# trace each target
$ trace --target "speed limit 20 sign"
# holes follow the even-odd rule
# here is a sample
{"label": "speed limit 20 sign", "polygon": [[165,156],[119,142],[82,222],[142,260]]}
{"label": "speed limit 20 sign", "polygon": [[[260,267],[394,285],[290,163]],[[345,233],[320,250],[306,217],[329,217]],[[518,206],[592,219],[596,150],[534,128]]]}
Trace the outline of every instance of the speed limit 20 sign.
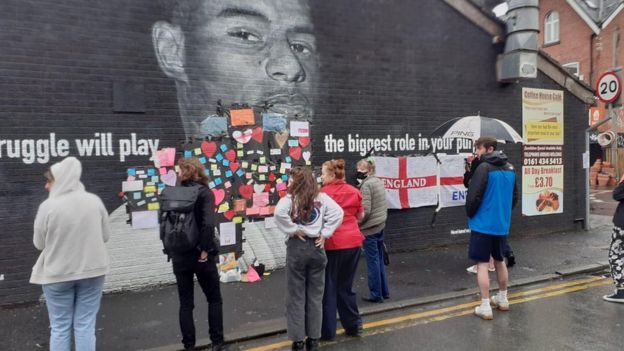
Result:
{"label": "speed limit 20 sign", "polygon": [[607,72],[602,75],[598,81],[596,90],[596,94],[600,100],[606,103],[611,103],[615,101],[619,98],[621,91],[621,85],[619,77],[613,72]]}

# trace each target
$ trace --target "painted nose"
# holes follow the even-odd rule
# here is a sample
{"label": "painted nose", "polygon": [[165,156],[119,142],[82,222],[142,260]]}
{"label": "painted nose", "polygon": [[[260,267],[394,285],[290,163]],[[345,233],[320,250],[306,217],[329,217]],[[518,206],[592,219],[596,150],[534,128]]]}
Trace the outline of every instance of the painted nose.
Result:
{"label": "painted nose", "polygon": [[295,54],[291,49],[290,44],[286,43],[284,45],[280,45],[279,49],[275,46],[271,54],[271,57],[266,65],[267,75],[277,81],[291,83],[299,83],[305,81],[306,77],[305,72],[299,60]]}

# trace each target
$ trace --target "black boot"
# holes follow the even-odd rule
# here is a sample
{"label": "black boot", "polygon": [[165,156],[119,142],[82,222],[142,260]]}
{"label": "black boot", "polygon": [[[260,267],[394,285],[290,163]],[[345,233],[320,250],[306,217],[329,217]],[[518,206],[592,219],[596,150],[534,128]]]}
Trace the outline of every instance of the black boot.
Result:
{"label": "black boot", "polygon": [[297,341],[292,343],[292,350],[295,351],[302,351],[305,349],[305,345],[303,341]]}
{"label": "black boot", "polygon": [[306,350],[309,351],[315,351],[319,350],[319,339],[306,338]]}

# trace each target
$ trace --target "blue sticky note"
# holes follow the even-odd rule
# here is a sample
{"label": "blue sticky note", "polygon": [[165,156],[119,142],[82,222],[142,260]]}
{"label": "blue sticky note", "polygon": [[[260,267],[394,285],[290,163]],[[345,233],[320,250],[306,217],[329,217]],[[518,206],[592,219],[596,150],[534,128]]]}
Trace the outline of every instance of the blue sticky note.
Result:
{"label": "blue sticky note", "polygon": [[159,189],[163,189],[167,186],[163,183],[159,183],[158,185]]}
{"label": "blue sticky note", "polygon": [[273,113],[263,113],[263,126],[265,131],[270,132],[281,132],[287,130],[287,120],[285,116],[281,114]]}
{"label": "blue sticky note", "polygon": [[282,177],[281,177],[284,182],[287,182],[288,180],[288,175],[282,175]]}
{"label": "blue sticky note", "polygon": [[156,175],[156,170],[152,168],[151,168],[147,170],[147,175],[151,177],[152,176]]}
{"label": "blue sticky note", "polygon": [[299,145],[299,141],[297,140],[288,140],[288,146],[291,147],[297,147]]}
{"label": "blue sticky note", "polygon": [[136,169],[131,168],[133,169],[128,169],[127,172],[128,175],[131,176],[135,176],[136,174]]}
{"label": "blue sticky note", "polygon": [[134,192],[133,195],[133,199],[138,200],[142,198],[142,192]]}
{"label": "blue sticky note", "polygon": [[227,145],[223,144],[221,144],[220,148],[222,151],[223,152],[227,151],[228,149]]}
{"label": "blue sticky note", "polygon": [[221,178],[216,178],[214,181],[215,185],[217,185],[217,186],[222,184],[223,182]]}
{"label": "blue sticky note", "polygon": [[216,160],[220,162],[220,160],[221,162],[224,158],[222,154],[217,154],[216,156]]}
{"label": "blue sticky note", "polygon": [[229,170],[225,172],[225,176],[228,178],[232,177],[233,176],[233,172]]}
{"label": "blue sticky note", "polygon": [[289,156],[285,158],[285,162],[288,163],[292,163],[292,158]]}
{"label": "blue sticky note", "polygon": [[210,182],[208,185],[210,189],[214,188],[216,186],[215,183],[216,182]]}
{"label": "blue sticky note", "polygon": [[157,183],[159,181],[159,177],[157,176],[152,176],[151,178],[152,182]]}
{"label": "blue sticky note", "polygon": [[230,163],[229,160],[225,159],[222,161],[223,166],[228,167],[229,167]]}
{"label": "blue sticky note", "polygon": [[187,150],[185,151],[184,152],[184,156],[185,158],[189,158],[193,156],[192,151]]}
{"label": "blue sticky note", "polygon": [[239,178],[240,177],[244,176],[245,172],[240,169],[236,172],[236,174]]}
{"label": "blue sticky note", "polygon": [[205,173],[208,177],[210,173],[210,170],[207,168],[205,168]]}
{"label": "blue sticky note", "polygon": [[204,157],[200,157],[199,160],[201,164],[206,164],[207,162],[206,158]]}

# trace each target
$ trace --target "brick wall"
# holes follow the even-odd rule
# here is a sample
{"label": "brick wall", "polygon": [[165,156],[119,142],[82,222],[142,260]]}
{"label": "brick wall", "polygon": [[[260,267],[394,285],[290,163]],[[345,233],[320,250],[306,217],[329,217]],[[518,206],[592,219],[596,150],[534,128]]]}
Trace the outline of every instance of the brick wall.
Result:
{"label": "brick wall", "polygon": [[[515,85],[502,85],[496,82],[494,66],[502,47],[493,45],[490,36],[440,0],[404,1],[320,1],[313,1],[311,11],[321,63],[321,82],[316,104],[313,131],[314,163],[319,163],[331,157],[345,157],[352,168],[360,156],[355,153],[331,154],[324,152],[323,137],[330,133],[339,138],[356,133],[365,138],[426,134],[451,117],[478,114],[500,118],[521,131],[521,86],[564,89],[540,73],[538,79]],[[5,0],[0,3],[0,41],[6,43],[0,51],[0,140],[56,137],[70,139],[91,137],[98,132],[113,132],[115,140],[136,134],[141,138],[160,139],[160,146],[175,146],[184,136],[178,113],[175,85],[159,69],[151,42],[151,26],[155,21],[168,18],[154,0],[87,2],[78,0],[40,1]],[[0,234],[0,272],[6,280],[0,282],[0,305],[36,300],[41,289],[28,284],[29,273],[37,255],[31,244],[32,224],[37,206],[45,197],[41,174],[50,163],[25,164],[21,159],[7,158],[4,152],[0,158],[0,221],[4,224]],[[554,216],[522,218],[518,207],[514,212],[513,236],[556,231],[574,228],[573,219],[583,216],[584,198],[572,189],[583,189],[581,162],[586,106],[570,94],[565,95],[565,213]],[[451,230],[466,228],[463,208],[445,209],[438,215],[435,227],[430,226],[434,208],[391,212],[386,235],[390,250],[412,250],[466,241],[467,235],[450,235]],[[85,173],[83,179],[88,189],[102,197],[111,213],[122,204],[117,196],[126,166],[147,164],[146,156],[131,156],[121,163],[119,157],[83,157]],[[138,267],[144,260],[163,262],[163,257],[154,250],[154,239],[134,233],[127,236],[124,245],[110,248],[119,259],[110,280],[119,279],[126,268]],[[144,90],[144,113],[113,113],[113,90],[117,81],[130,81]],[[130,278],[139,285],[157,282],[161,279],[131,268]],[[506,146],[512,162],[519,166],[519,146]],[[168,269],[166,263],[155,267],[160,271]]]}

